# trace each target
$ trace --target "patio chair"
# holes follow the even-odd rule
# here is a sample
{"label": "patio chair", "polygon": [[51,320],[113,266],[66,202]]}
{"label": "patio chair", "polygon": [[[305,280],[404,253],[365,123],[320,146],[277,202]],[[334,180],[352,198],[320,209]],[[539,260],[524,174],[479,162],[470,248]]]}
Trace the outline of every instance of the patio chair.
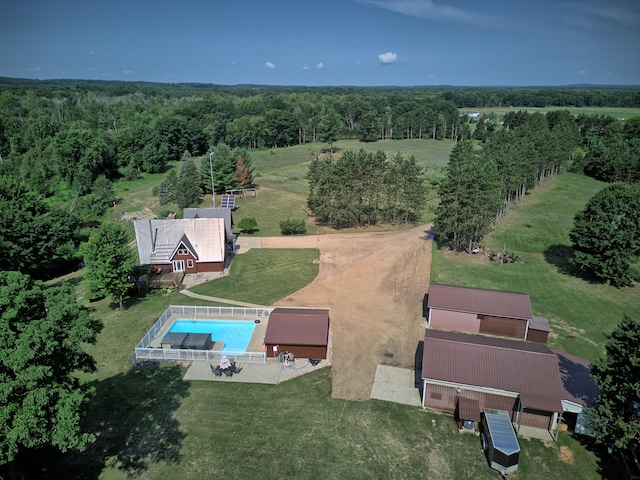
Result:
{"label": "patio chair", "polygon": [[225,375],[228,377],[232,377],[233,375],[233,370],[232,372],[230,367],[229,369],[224,370]]}

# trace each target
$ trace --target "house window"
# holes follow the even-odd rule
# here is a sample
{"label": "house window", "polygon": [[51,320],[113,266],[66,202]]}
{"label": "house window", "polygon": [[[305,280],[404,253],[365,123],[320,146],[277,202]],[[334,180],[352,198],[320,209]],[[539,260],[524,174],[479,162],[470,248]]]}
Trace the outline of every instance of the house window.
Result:
{"label": "house window", "polygon": [[179,249],[178,248],[177,254],[180,255],[187,255],[188,253],[187,249],[183,248]]}
{"label": "house window", "polygon": [[173,263],[173,268],[174,272],[181,272],[185,270],[185,264],[184,260],[175,260],[171,263]]}
{"label": "house window", "polygon": [[192,259],[188,259],[187,262],[187,266],[188,268],[192,268],[194,267],[194,263]]}

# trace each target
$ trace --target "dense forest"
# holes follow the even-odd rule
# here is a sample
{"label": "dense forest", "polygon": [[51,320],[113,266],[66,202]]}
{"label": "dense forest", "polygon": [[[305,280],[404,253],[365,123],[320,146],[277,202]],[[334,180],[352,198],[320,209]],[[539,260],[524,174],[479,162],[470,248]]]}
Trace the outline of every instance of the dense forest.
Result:
{"label": "dense forest", "polygon": [[[160,202],[172,199],[185,206],[195,201],[201,192],[209,191],[208,153],[215,149],[216,171],[225,170],[225,178],[215,189],[233,188],[252,182],[251,151],[322,141],[332,146],[335,140],[349,138],[371,143],[383,139],[452,139],[463,143],[472,140],[481,153],[478,167],[499,177],[500,198],[494,211],[482,213],[483,218],[499,219],[510,203],[537,182],[565,167],[608,181],[638,182],[639,123],[634,118],[623,124],[612,117],[580,115],[575,117],[566,112],[532,115],[515,109],[502,117],[492,114],[473,119],[460,108],[487,106],[640,106],[640,89],[632,87],[495,88],[416,87],[410,88],[220,86],[216,85],[66,80],[37,81],[0,78],[0,194],[2,243],[9,254],[1,268],[16,269],[42,279],[77,264],[81,229],[98,221],[114,199],[112,181],[116,179],[135,180],[141,172],[162,173],[169,161],[185,160],[177,178],[168,178],[159,190]],[[422,180],[412,187],[407,174],[404,187],[390,191],[385,184],[357,200],[358,210],[347,213],[338,208],[347,196],[316,196],[314,188],[328,188],[310,177],[312,189],[309,205],[318,210],[318,220],[336,226],[392,221],[414,221],[421,215],[417,204],[423,196]],[[393,173],[411,168],[412,159],[363,158],[356,154],[335,165],[317,163],[326,179],[347,168],[349,175],[357,175],[356,167],[362,159],[373,165],[374,178],[402,178]],[[200,188],[188,193],[184,185],[200,174]],[[204,158],[198,166],[189,159]]]}

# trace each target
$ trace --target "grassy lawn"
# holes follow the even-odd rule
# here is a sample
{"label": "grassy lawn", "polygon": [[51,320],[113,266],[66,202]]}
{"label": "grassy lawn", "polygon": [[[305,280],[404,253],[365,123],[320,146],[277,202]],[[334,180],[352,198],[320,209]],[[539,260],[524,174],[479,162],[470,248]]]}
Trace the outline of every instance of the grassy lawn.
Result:
{"label": "grassy lawn", "polygon": [[316,249],[254,249],[234,257],[230,275],[189,289],[200,294],[248,302],[267,306],[284,297],[298,290],[312,281],[318,273],[319,265],[313,262],[316,257]]}
{"label": "grassy lawn", "polygon": [[431,278],[432,282],[523,292],[530,295],[534,314],[546,316],[552,329],[549,345],[593,361],[603,353],[604,333],[612,331],[625,313],[640,319],[640,299],[636,288],[617,289],[608,285],[594,284],[568,274],[566,261],[570,246],[568,234],[573,224],[573,217],[604,184],[584,176],[568,173],[563,173],[533,190],[520,204],[513,207],[509,214],[485,240],[486,247],[496,250],[506,249],[517,254],[518,260],[514,264],[502,265],[481,261],[482,257],[471,256],[434,249]]}
{"label": "grassy lawn", "polygon": [[[380,401],[353,402],[331,398],[331,369],[325,368],[278,385],[268,385],[181,381],[183,369],[177,365],[142,369],[128,369],[93,383],[98,393],[88,419],[88,427],[101,433],[98,439],[86,452],[71,456],[49,470],[50,477],[119,479],[130,478],[159,479],[195,479],[221,477],[239,479],[276,478],[314,479],[429,478],[495,479],[499,477],[487,465],[477,436],[458,433],[452,418],[417,408]],[[535,440],[522,440],[518,479],[542,479],[555,478],[598,479],[601,473],[616,475],[615,465],[600,464],[597,455],[563,432],[556,448]],[[431,419],[438,421],[436,427],[431,426]]]}

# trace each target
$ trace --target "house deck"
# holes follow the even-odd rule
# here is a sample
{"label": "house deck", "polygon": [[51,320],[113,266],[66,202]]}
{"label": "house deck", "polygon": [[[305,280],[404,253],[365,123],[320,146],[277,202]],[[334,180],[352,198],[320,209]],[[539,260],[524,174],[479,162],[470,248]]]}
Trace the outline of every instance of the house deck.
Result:
{"label": "house deck", "polygon": [[158,274],[151,273],[149,279],[149,288],[171,288],[177,291],[184,288],[183,281],[185,274],[184,272],[172,272],[168,273],[162,273]]}

